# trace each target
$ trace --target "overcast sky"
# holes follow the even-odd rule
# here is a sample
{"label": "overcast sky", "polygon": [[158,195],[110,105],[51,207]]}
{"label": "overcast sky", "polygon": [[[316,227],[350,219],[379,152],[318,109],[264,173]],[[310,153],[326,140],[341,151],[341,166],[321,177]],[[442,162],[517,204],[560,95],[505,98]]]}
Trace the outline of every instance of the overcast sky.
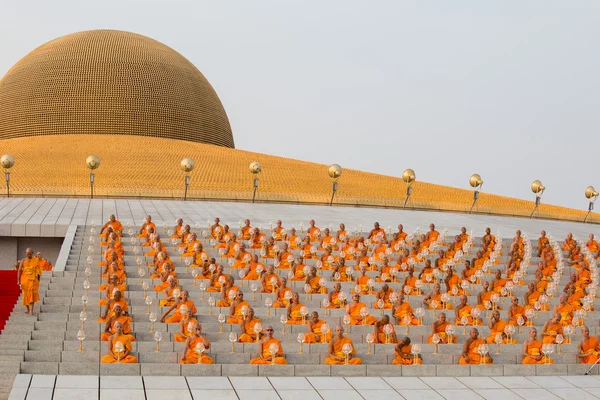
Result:
{"label": "overcast sky", "polygon": [[600,133],[600,1],[580,1],[354,1],[350,0],[324,1],[255,0],[249,1],[108,1],[46,1],[0,0],[0,76],[33,48],[59,36],[82,30],[105,28],[125,30],[146,35],[173,47],[197,66],[216,89],[229,116],[237,148],[395,176],[412,167],[419,180],[468,189],[468,177],[473,173],[481,174],[486,192],[532,200],[531,181],[539,178],[547,188],[543,201],[576,208],[587,208],[584,190],[588,184],[600,189],[598,169]]}

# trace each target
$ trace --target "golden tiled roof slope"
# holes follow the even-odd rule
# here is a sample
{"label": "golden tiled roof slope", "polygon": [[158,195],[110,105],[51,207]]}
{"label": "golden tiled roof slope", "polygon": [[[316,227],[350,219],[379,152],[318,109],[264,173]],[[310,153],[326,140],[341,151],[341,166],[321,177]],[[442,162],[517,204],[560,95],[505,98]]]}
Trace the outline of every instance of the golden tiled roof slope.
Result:
{"label": "golden tiled roof slope", "polygon": [[62,134],[103,134],[136,135],[172,138],[234,148],[234,141],[227,115],[214,89],[198,69],[183,56],[166,45],[144,36],[133,33],[111,30],[92,30],[63,36],[38,47],[15,64],[0,81],[0,139],[31,136]]}
{"label": "golden tiled roof slope", "polygon": [[[183,198],[183,173],[178,166],[184,157],[192,157],[197,165],[192,173],[189,198],[248,200],[252,197],[252,176],[249,170],[249,163],[259,161],[263,167],[257,199],[261,201],[294,202],[322,204],[330,200],[332,182],[327,172],[329,166],[211,145],[159,138],[107,135],[57,135],[1,140],[0,147],[2,152],[11,154],[17,159],[12,171],[13,194],[57,196],[89,196],[89,171],[85,165],[86,156],[93,154],[100,157],[101,165],[96,171],[96,193],[100,196],[123,197],[144,197]],[[336,204],[402,207],[407,186],[399,178],[352,170],[344,169],[335,199]],[[408,207],[413,208],[464,212],[469,210],[472,200],[472,191],[416,181]],[[482,192],[475,211],[483,213],[529,216],[533,206],[533,202],[484,193]],[[547,218],[582,221],[585,215],[584,211],[542,204],[536,216]],[[599,214],[591,214],[590,221],[600,221]]]}

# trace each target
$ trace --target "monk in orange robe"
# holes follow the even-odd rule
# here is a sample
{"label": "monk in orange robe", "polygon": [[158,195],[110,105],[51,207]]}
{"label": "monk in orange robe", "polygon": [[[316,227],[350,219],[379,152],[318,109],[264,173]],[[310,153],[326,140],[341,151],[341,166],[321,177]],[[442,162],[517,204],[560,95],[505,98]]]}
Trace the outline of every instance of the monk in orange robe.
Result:
{"label": "monk in orange robe", "polygon": [[[388,284],[383,284],[376,294],[376,300],[374,306],[375,309],[390,309],[394,306],[390,298],[393,291]],[[382,303],[382,306],[379,304]]]}
{"label": "monk in orange robe", "polygon": [[482,356],[478,351],[478,347],[486,343],[483,339],[479,338],[479,332],[477,328],[472,328],[470,331],[470,336],[464,344],[463,349],[462,356],[460,360],[459,359],[459,364],[463,365],[474,364],[491,364],[494,362],[488,353]]}
{"label": "monk in orange robe", "polygon": [[236,297],[233,301],[230,307],[230,315],[227,321],[228,324],[240,324],[244,320],[244,316],[248,311],[251,308],[249,303],[244,300],[244,296],[243,292],[239,291]]}
{"label": "monk in orange robe", "polygon": [[591,253],[598,253],[598,251],[600,248],[599,244],[598,243],[595,239],[594,234],[591,234],[590,233],[588,243],[587,241],[586,246]]}
{"label": "monk in orange robe", "polygon": [[156,226],[154,222],[152,222],[152,218],[149,214],[145,219],[143,224],[141,226],[139,231],[138,238],[145,238],[148,234],[156,232]]}
{"label": "monk in orange robe", "polygon": [[366,274],[366,267],[361,265],[360,270],[360,275],[356,278],[355,282],[356,284],[360,289],[359,295],[360,294],[368,294],[372,293],[370,291],[369,282],[371,278],[367,275]]}
{"label": "monk in orange robe", "polygon": [[[108,344],[108,355],[103,356],[101,360],[102,363],[137,363],[137,358],[131,355],[132,346],[131,342],[136,340],[133,336],[124,332],[123,325],[119,320],[113,325],[114,333],[107,338]],[[121,344],[122,351],[119,353],[117,343]]]}
{"label": "monk in orange robe", "polygon": [[566,294],[562,294],[559,299],[559,304],[555,305],[554,314],[558,313],[561,314],[561,324],[564,326],[571,324],[571,321],[573,317],[574,309],[572,305],[567,302],[568,298]]}
{"label": "monk in orange robe", "polygon": [[[488,344],[495,344],[496,335],[500,334],[504,338],[505,334],[504,335],[504,330],[508,323],[500,318],[500,313],[498,310],[494,310],[491,315],[488,322],[488,326],[490,330],[490,334],[486,340]],[[512,339],[511,342],[517,343],[516,339]],[[503,339],[503,343],[507,342]]]}
{"label": "monk in orange robe", "polygon": [[[274,330],[272,326],[268,326],[264,329],[266,333],[262,340],[259,340],[257,356],[249,361],[251,365],[286,364],[288,363],[284,356],[284,352],[280,340],[273,337]],[[275,353],[271,353],[271,348],[275,349]]]}
{"label": "monk in orange robe", "polygon": [[353,303],[346,305],[346,313],[350,318],[350,325],[372,325],[376,322],[376,318],[368,314],[363,317],[361,314],[361,310],[365,309],[368,313],[368,309],[365,303],[360,302],[360,295],[356,293],[352,295]]}
{"label": "monk in orange robe", "polygon": [[311,219],[309,223],[310,227],[307,229],[307,233],[310,239],[310,242],[318,242],[321,235],[321,230],[317,227],[315,225],[315,221]]}
{"label": "monk in orange robe", "polygon": [[374,226],[374,227],[370,232],[368,236],[368,239],[375,243],[385,243],[387,242],[385,230],[381,228],[379,223],[375,221]]}
{"label": "monk in orange robe", "polygon": [[468,322],[466,325],[481,325],[481,318],[476,318],[472,315],[473,307],[468,304],[468,297],[463,294],[460,298],[460,303],[456,306],[455,313],[456,321],[456,325],[463,325],[462,320],[465,316]]}
{"label": "monk in orange robe", "polygon": [[346,297],[345,293],[341,289],[341,283],[335,283],[333,288],[331,292],[329,292],[328,297],[329,304],[328,308],[340,308],[345,307],[346,303]]}
{"label": "monk in orange robe", "polygon": [[298,293],[293,293],[292,297],[289,304],[287,308],[287,324],[301,325],[307,323],[302,314],[302,310],[308,311],[305,305],[301,303],[299,297]]}
{"label": "monk in orange robe", "polygon": [[549,357],[544,357],[542,350],[543,341],[537,340],[537,329],[532,327],[529,332],[529,337],[524,341],[523,346],[522,354],[523,358],[522,360],[522,364],[552,364],[555,362]]}
{"label": "monk in orange robe", "polygon": [[112,231],[116,233],[120,236],[122,236],[122,231],[124,230],[123,226],[120,221],[116,219],[115,215],[110,215],[109,220],[109,221],[105,223],[102,227],[100,231],[100,235],[101,234],[110,227]]}
{"label": "monk in orange robe", "polygon": [[451,324],[446,320],[446,314],[442,312],[438,314],[438,320],[433,322],[431,325],[431,333],[428,340],[428,344],[434,344],[432,340],[433,335],[436,334],[441,338],[439,344],[457,343],[457,338],[455,334],[450,338],[446,332],[447,327]]}
{"label": "monk in orange robe", "polygon": [[404,339],[398,343],[395,347],[395,351],[396,357],[392,362],[393,365],[417,365],[422,364],[422,359],[420,354],[416,355],[412,355],[412,348],[411,341],[409,337],[404,337]]}
{"label": "monk in orange robe", "polygon": [[198,323],[197,319],[193,318],[192,309],[185,309],[185,313],[182,316],[180,323],[180,332],[174,335],[174,341],[181,343],[186,342],[187,339],[193,335],[193,329],[194,325]]}
{"label": "monk in orange robe", "polygon": [[40,267],[42,271],[52,271],[52,263],[47,260],[48,259],[43,258],[41,252],[37,252],[36,254],[36,258],[38,258]]}
{"label": "monk in orange robe", "polygon": [[537,249],[538,257],[540,257],[542,253],[543,250],[548,243],[549,245],[549,240],[546,236],[546,231],[543,230],[542,229],[540,238],[538,240]]}
{"label": "monk in orange robe", "polygon": [[582,326],[582,339],[578,346],[578,358],[582,360],[580,364],[593,364],[597,362],[600,356],[600,344],[597,338],[593,336],[590,336],[589,329],[587,326]]}
{"label": "monk in orange robe", "polygon": [[405,296],[403,292],[399,292],[397,299],[392,308],[392,314],[395,320],[396,324],[403,325],[407,325],[405,322],[405,317],[409,317],[410,321],[409,325],[418,325],[418,320],[414,315],[414,311],[412,307],[408,301],[405,301]]}
{"label": "monk in orange robe", "polygon": [[521,316],[524,321],[524,325],[527,321],[527,317],[525,315],[525,307],[518,304],[518,298],[513,295],[511,305],[508,310],[509,324],[514,325],[518,325],[518,320]]}
{"label": "monk in orange robe", "polygon": [[261,279],[261,293],[274,293],[277,287],[281,286],[281,280],[278,275],[274,271],[273,265],[268,265],[266,271],[263,275]]}
{"label": "monk in orange robe", "polygon": [[566,239],[563,241],[562,246],[563,251],[567,251],[568,252],[572,251],[577,245],[577,244],[573,238],[572,233],[568,233]]}
{"label": "monk in orange robe", "polygon": [[[335,329],[335,335],[328,344],[328,357],[325,359],[324,363],[328,365],[341,365],[345,364],[354,365],[358,365],[362,364],[362,360],[358,357],[354,357],[356,351],[350,338],[344,336],[344,332],[342,327],[338,325]],[[344,353],[344,345],[348,345],[350,352],[347,354]]]}
{"label": "monk in orange robe", "polygon": [[288,279],[282,276],[281,281],[281,285],[276,290],[276,299],[273,303],[272,308],[287,308],[293,296],[293,292],[291,288],[287,286]]}
{"label": "monk in orange robe", "polygon": [[214,364],[214,360],[210,357],[204,354],[204,352],[210,350],[210,342],[206,336],[202,335],[202,326],[197,322],[192,329],[193,334],[186,340],[182,354],[180,358],[180,364]]}
{"label": "monk in orange robe", "polygon": [[[257,333],[255,330],[255,325],[259,323],[262,327],[261,319],[255,317],[255,313],[253,308],[248,308],[247,314],[243,318],[239,325],[240,325],[241,333],[238,339],[238,342],[243,343],[251,343],[257,341]],[[258,331],[258,339],[262,338],[264,334],[264,330]]]}
{"label": "monk in orange robe", "polygon": [[563,333],[562,325],[560,322],[561,318],[561,314],[555,314],[552,319],[548,320],[544,325],[542,331],[542,342],[545,344],[554,344],[558,334],[562,335]]}
{"label": "monk in orange robe", "polygon": [[105,311],[103,315],[96,322],[106,322],[110,317],[114,316],[114,309],[117,304],[121,308],[122,314],[127,315],[129,310],[127,300],[122,297],[122,292],[118,290],[115,290],[113,297],[110,301],[107,302],[107,306]]}
{"label": "monk in orange robe", "polygon": [[224,231],[223,226],[220,225],[220,221],[219,217],[214,219],[214,224],[210,226],[210,234],[212,238],[218,240],[216,241],[220,241]]}
{"label": "monk in orange robe", "polygon": [[311,267],[307,276],[304,283],[310,286],[310,294],[325,294],[328,292],[327,288],[321,285],[321,277],[317,275],[317,271],[316,267]]}
{"label": "monk in orange robe", "polygon": [[33,315],[34,304],[40,300],[39,291],[39,283],[41,278],[42,272],[39,261],[36,257],[33,257],[33,252],[31,248],[26,248],[26,256],[20,263],[17,275],[18,275],[18,282],[21,288],[22,294],[22,303],[26,308],[25,314],[29,314]]}
{"label": "monk in orange robe", "polygon": [[122,315],[122,311],[119,305],[116,305],[113,309],[114,315],[108,319],[103,333],[101,336],[101,341],[107,341],[111,335],[112,335],[116,332],[115,328],[115,324],[118,323],[122,324],[123,333],[127,334],[131,333],[131,328],[129,324],[132,320],[129,316]]}
{"label": "monk in orange robe", "polygon": [[251,223],[249,219],[246,219],[244,223],[244,227],[243,225],[240,230],[242,234],[240,238],[242,240],[250,240],[252,235],[253,228],[251,227]]}
{"label": "monk in orange robe", "polygon": [[[192,314],[196,314],[197,310],[193,301],[189,297],[189,292],[186,290],[184,290],[171,306],[165,312],[161,318],[160,321],[164,323],[171,324],[180,322],[182,318],[182,308],[185,310],[191,310]],[[168,315],[174,310],[176,310],[173,316],[168,317]]]}
{"label": "monk in orange robe", "polygon": [[[381,320],[375,322],[374,327],[374,343],[387,343],[385,344],[393,343],[397,343],[398,340],[395,332],[393,324],[391,324],[389,316],[386,314],[382,316]],[[386,334],[384,328],[388,324],[391,328],[391,332],[388,334]]]}
{"label": "monk in orange robe", "polygon": [[232,275],[227,275],[224,283],[221,288],[221,299],[218,300],[216,304],[217,307],[221,307],[223,308],[230,307],[231,300],[235,298],[236,293],[240,290],[239,287],[234,284],[234,279]]}
{"label": "monk in orange robe", "polygon": [[333,335],[332,328],[331,330],[324,320],[319,319],[319,315],[317,311],[312,312],[307,324],[307,332],[305,335],[305,343],[328,343],[332,339]]}

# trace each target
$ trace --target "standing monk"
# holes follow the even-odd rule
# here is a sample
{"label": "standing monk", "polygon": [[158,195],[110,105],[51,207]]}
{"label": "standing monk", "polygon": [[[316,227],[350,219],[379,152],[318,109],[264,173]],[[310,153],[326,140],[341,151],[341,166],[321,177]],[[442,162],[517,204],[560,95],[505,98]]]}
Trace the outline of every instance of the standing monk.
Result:
{"label": "standing monk", "polygon": [[20,263],[17,276],[18,276],[18,284],[20,285],[22,292],[22,303],[26,308],[25,314],[33,314],[34,304],[40,300],[39,293],[39,284],[42,273],[38,258],[33,257],[33,252],[31,248],[26,248],[26,256]]}

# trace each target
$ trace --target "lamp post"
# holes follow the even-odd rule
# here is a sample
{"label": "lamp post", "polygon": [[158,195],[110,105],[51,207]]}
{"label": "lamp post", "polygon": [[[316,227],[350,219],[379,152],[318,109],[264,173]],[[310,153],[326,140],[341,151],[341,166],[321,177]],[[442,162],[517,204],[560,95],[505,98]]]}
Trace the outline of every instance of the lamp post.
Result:
{"label": "lamp post", "polygon": [[187,201],[187,193],[190,182],[190,177],[189,173],[193,170],[195,166],[195,162],[190,158],[184,158],[180,163],[180,168],[183,170],[185,174],[184,179],[184,201]]}
{"label": "lamp post", "polygon": [[260,163],[256,161],[255,161],[251,163],[249,167],[250,171],[254,176],[253,183],[253,190],[252,203],[254,203],[255,202],[255,198],[259,184],[259,180],[258,176],[261,172],[262,171],[262,167]]}
{"label": "lamp post", "polygon": [[535,212],[539,206],[541,202],[541,198],[545,190],[545,186],[543,186],[541,181],[540,180],[536,180],[532,183],[531,187],[532,193],[536,194],[536,198],[534,207],[530,216],[532,219]]}
{"label": "lamp post", "polygon": [[411,196],[413,190],[412,189],[412,185],[416,179],[415,171],[412,169],[407,169],[403,172],[402,176],[402,180],[407,184],[406,197],[403,206],[403,208],[405,208],[410,196]]}
{"label": "lamp post", "polygon": [[91,155],[86,158],[86,165],[90,171],[90,191],[91,197],[93,200],[94,192],[94,185],[95,175],[93,171],[99,167],[100,163],[100,158],[94,155]]}
{"label": "lamp post", "polygon": [[470,176],[469,182],[470,186],[474,188],[473,202],[469,211],[469,213],[471,213],[474,206],[479,197],[479,193],[481,189],[483,182],[480,175],[478,174],[474,174]]}
{"label": "lamp post", "polygon": [[328,168],[328,172],[329,176],[333,179],[332,191],[332,195],[330,201],[329,206],[332,206],[333,200],[336,192],[338,188],[338,184],[337,179],[341,176],[342,172],[342,167],[337,164],[333,164]]}
{"label": "lamp post", "polygon": [[583,222],[585,223],[590,214],[593,210],[594,208],[594,204],[599,194],[600,193],[596,192],[594,187],[592,186],[588,186],[585,191],[585,197],[590,200],[589,203],[588,208],[588,212],[585,217]]}
{"label": "lamp post", "polygon": [[12,155],[8,154],[4,154],[0,159],[0,163],[4,169],[5,174],[6,184],[7,197],[10,197],[10,169],[14,165],[15,161],[14,157]]}

